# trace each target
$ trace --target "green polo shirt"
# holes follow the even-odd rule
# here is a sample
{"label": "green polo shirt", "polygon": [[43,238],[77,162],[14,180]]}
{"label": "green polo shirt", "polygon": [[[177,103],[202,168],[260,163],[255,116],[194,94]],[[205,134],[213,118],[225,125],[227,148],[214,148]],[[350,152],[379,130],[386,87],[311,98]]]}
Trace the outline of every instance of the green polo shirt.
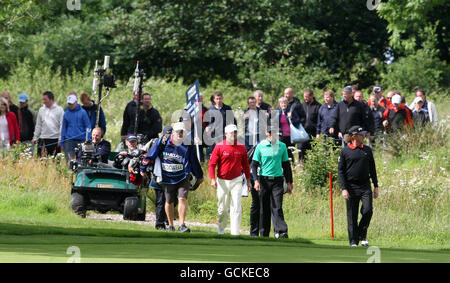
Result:
{"label": "green polo shirt", "polygon": [[286,145],[282,142],[279,141],[274,145],[266,139],[261,142],[256,148],[253,156],[253,160],[258,162],[262,165],[259,174],[260,176],[273,177],[279,177],[283,176],[282,162],[289,161],[288,156]]}

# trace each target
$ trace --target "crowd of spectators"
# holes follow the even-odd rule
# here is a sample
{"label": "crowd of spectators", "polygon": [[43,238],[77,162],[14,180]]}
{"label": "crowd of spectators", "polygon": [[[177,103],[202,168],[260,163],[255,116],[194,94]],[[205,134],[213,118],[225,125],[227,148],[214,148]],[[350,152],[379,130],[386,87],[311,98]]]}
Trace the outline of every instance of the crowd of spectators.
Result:
{"label": "crowd of spectators", "polygon": [[[220,223],[218,233],[223,235],[228,212],[232,221],[232,234],[239,235],[241,212],[240,198],[244,182],[253,197],[251,212],[251,235],[269,236],[271,218],[276,237],[283,238],[288,237],[282,209],[283,194],[293,190],[291,167],[295,162],[294,151],[299,152],[298,159],[301,165],[307,157],[306,152],[310,149],[312,140],[321,137],[333,139],[336,145],[346,147],[350,139],[346,138],[350,129],[358,128],[358,136],[363,133],[373,148],[383,135],[425,126],[438,124],[438,117],[435,105],[427,99],[425,90],[416,90],[414,101],[408,106],[400,91],[390,91],[384,96],[384,88],[380,85],[374,86],[367,98],[357,85],[344,87],[340,92],[343,98],[337,99],[334,90],[325,90],[322,95],[324,103],[319,103],[313,90],[307,89],[303,91],[303,102],[297,97],[293,88],[286,88],[275,106],[265,102],[263,91],[257,90],[247,100],[248,107],[244,111],[242,116],[236,117],[231,106],[224,104],[224,95],[220,92],[213,93],[210,98],[211,105],[207,107],[203,105],[199,114],[200,135],[193,135],[194,127],[189,115],[185,115],[160,137],[163,122],[158,110],[153,107],[150,93],[143,93],[140,105],[136,97],[125,106],[120,134],[126,148],[117,155],[122,158],[137,147],[139,134],[144,141],[158,140],[155,147],[147,149],[147,162],[141,167],[140,176],[146,177],[144,167],[160,158],[164,194],[160,193],[158,199],[159,204],[157,228],[173,231],[174,204],[178,203],[182,224],[178,229],[183,232],[191,231],[183,224],[187,201],[188,185],[186,178],[188,173],[194,173],[198,179],[203,180],[203,173],[199,162],[209,161],[210,185],[218,191]],[[3,91],[0,100],[0,151],[8,150],[18,143],[29,144],[33,149],[37,145],[37,155],[42,156],[64,152],[67,160],[75,159],[75,148],[82,142],[90,139],[102,154],[99,159],[106,163],[112,146],[102,138],[108,129],[104,111],[96,105],[88,93],[82,93],[80,97],[72,91],[67,97],[67,106],[65,110],[55,102],[55,95],[48,90],[42,94],[42,105],[36,114],[29,106],[29,96],[22,92],[18,97],[19,106],[14,105],[9,92]],[[295,144],[292,140],[292,130],[303,128],[310,140]],[[242,144],[238,140],[238,119],[244,119]],[[204,103],[201,94],[199,103]]]}

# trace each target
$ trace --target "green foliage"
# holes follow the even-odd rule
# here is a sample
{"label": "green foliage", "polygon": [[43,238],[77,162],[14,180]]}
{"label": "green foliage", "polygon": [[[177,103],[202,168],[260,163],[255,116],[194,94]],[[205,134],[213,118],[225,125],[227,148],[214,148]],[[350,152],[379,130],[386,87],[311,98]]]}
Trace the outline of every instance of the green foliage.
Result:
{"label": "green foliage", "polygon": [[439,50],[438,55],[442,60],[449,62],[450,58],[448,49],[449,41],[447,34],[450,27],[450,21],[447,14],[450,10],[450,2],[443,0],[433,0],[429,1],[417,0],[391,0],[380,4],[378,11],[379,16],[388,22],[387,29],[390,34],[389,40],[392,47],[396,49],[399,53],[408,55],[413,54],[421,47],[423,42],[428,40],[427,30],[425,29],[436,26],[436,38]]}
{"label": "green foliage", "polygon": [[[86,65],[92,66],[94,61],[111,54],[113,71],[123,80],[127,80],[133,70],[136,59],[140,60],[148,75],[192,82],[197,78],[208,84],[215,80],[231,80],[233,84],[249,88],[266,85],[269,89],[262,89],[272,94],[279,93],[280,85],[285,82],[304,88],[321,88],[358,82],[361,88],[367,88],[380,80],[386,66],[385,61],[386,42],[390,33],[389,46],[393,48],[394,57],[397,62],[389,66],[383,78],[395,87],[409,88],[413,80],[424,87],[429,86],[434,89],[448,85],[448,63],[450,56],[448,51],[449,3],[443,0],[423,1],[395,0],[380,4],[377,12],[368,10],[363,1],[271,1],[234,1],[230,0],[196,1],[177,0],[161,1],[129,0],[125,1],[109,0],[104,1],[84,0],[80,10],[69,11],[65,1],[4,0],[0,6],[0,77],[13,73],[18,61],[27,60],[30,72],[48,67],[63,74],[84,71]],[[261,78],[267,77],[275,72],[284,73],[283,78],[275,78],[273,83],[261,82]],[[414,63],[424,68],[420,72],[413,73]],[[429,29],[434,29],[431,40]],[[433,42],[432,46],[427,46],[427,42]],[[417,74],[426,73],[424,78]]]}
{"label": "green foliage", "polygon": [[[349,79],[349,72],[358,60],[366,60],[363,65],[369,65],[373,57],[383,57],[383,38],[386,38],[385,23],[378,20],[376,13],[368,11],[362,2],[334,1],[269,1],[233,1],[227,0],[205,1],[173,1],[152,1],[148,3],[142,3],[130,12],[120,8],[114,10],[110,22],[114,35],[115,55],[119,62],[133,57],[145,58],[144,63],[147,69],[151,69],[153,75],[161,76],[182,77],[189,80],[199,78],[207,82],[217,77],[228,79],[248,87],[249,83],[241,80],[253,72],[258,71],[262,64],[272,65],[285,59],[294,66],[301,65],[322,68],[330,68],[332,72],[341,71],[345,79]],[[366,85],[375,72],[365,72],[365,76],[358,76],[358,80],[365,80]],[[123,65],[123,69],[131,70],[130,66]],[[352,21],[342,21],[351,17]]]}
{"label": "green foliage", "polygon": [[304,172],[302,178],[304,184],[305,190],[314,192],[317,191],[323,193],[328,191],[322,189],[329,183],[329,172],[331,172],[334,181],[337,177],[337,160],[340,152],[333,139],[322,136],[318,138],[314,138],[311,144],[311,150],[307,150],[307,157],[304,163]]}
{"label": "green foliage", "polygon": [[291,66],[298,66],[315,72],[339,74],[341,81],[358,80],[367,87],[379,72],[370,66],[374,58],[382,58],[385,39],[387,35],[385,29],[386,23],[378,18],[377,14],[367,9],[363,2],[333,1],[251,1],[216,0],[212,1],[188,1],[184,0],[156,1],[132,0],[125,1],[109,0],[105,1],[83,0],[81,10],[68,11],[65,1],[6,1],[0,5],[0,22],[4,26],[0,30],[0,69],[3,76],[9,74],[15,67],[16,62],[25,58],[30,62],[31,72],[48,65],[54,70],[59,69],[64,74],[73,70],[81,72],[87,64],[111,54],[114,73],[125,80],[133,70],[135,61],[140,60],[148,75],[169,78],[182,78],[186,81],[192,81],[198,78],[207,83],[217,79],[232,80],[234,84],[251,87],[247,78],[253,73],[284,60]]}
{"label": "green foliage", "polygon": [[202,221],[211,222],[215,222],[217,219],[217,201],[215,200],[209,200],[205,202],[198,204],[198,206],[194,205],[190,206],[190,209],[192,209],[192,213],[199,216],[199,217]]}
{"label": "green foliage", "polygon": [[406,57],[402,57],[387,66],[386,73],[382,74],[383,82],[391,88],[408,91],[411,92],[419,88],[428,90],[429,91],[437,91],[442,86],[448,86],[450,82],[450,67],[438,57],[439,53],[438,49],[436,48],[437,44],[435,33],[435,29],[431,28],[427,28],[427,38],[423,44],[423,48],[417,50],[412,54]]}

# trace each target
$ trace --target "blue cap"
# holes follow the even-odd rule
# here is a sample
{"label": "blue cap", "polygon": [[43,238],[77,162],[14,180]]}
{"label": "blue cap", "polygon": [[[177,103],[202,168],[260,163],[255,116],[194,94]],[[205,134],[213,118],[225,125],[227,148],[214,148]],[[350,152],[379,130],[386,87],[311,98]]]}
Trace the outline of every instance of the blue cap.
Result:
{"label": "blue cap", "polygon": [[27,94],[23,93],[19,95],[19,100],[18,98],[19,103],[22,103],[28,101],[28,99],[29,99]]}
{"label": "blue cap", "polygon": [[131,134],[127,136],[127,140],[130,141],[137,141],[137,137],[134,135]]}
{"label": "blue cap", "polygon": [[173,128],[170,126],[165,126],[163,130],[163,135],[172,134]]}

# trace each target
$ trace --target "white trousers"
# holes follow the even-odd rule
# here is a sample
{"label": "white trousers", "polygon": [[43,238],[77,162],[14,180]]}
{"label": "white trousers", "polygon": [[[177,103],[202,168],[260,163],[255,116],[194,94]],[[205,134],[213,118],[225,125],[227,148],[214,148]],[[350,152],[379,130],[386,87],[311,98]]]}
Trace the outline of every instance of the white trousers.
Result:
{"label": "white trousers", "polygon": [[10,145],[9,140],[0,140],[0,150],[5,151],[10,149]]}
{"label": "white trousers", "polygon": [[224,234],[224,231],[227,225],[228,215],[230,215],[230,223],[231,235],[239,235],[240,231],[242,212],[241,197],[242,199],[242,191],[243,175],[231,180],[225,180],[217,178],[217,186],[218,208],[218,219],[219,217],[218,232],[220,234]]}

